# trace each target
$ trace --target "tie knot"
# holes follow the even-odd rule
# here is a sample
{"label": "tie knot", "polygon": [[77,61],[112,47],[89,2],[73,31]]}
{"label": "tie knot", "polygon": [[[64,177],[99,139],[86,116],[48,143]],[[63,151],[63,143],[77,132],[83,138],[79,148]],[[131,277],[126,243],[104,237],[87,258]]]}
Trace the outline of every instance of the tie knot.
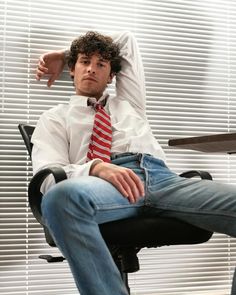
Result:
{"label": "tie knot", "polygon": [[93,107],[95,111],[97,111],[101,109],[103,109],[105,101],[103,100],[100,102],[97,101],[96,98],[92,97],[89,97],[87,103],[88,106],[92,106]]}

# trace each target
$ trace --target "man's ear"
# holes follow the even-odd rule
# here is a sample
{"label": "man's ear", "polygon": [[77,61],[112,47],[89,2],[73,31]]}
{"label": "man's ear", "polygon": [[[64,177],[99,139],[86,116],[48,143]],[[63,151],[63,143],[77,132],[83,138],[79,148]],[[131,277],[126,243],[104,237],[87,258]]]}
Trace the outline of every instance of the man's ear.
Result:
{"label": "man's ear", "polygon": [[74,69],[70,69],[70,76],[73,80],[74,78]]}
{"label": "man's ear", "polygon": [[111,84],[113,79],[115,75],[115,73],[110,73],[110,75],[108,79],[108,82],[106,83]]}

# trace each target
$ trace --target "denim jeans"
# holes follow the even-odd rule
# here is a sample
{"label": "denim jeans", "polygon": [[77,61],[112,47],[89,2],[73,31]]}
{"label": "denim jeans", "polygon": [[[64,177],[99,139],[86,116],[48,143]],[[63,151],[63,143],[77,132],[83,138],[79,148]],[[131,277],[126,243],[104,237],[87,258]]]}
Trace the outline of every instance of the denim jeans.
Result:
{"label": "denim jeans", "polygon": [[[135,154],[125,153],[112,158],[113,164],[131,168],[141,179],[145,185],[145,197],[140,198],[138,202],[130,204],[113,185],[106,181],[97,177],[87,176],[65,180],[51,188],[43,198],[42,207],[43,218],[57,245],[68,261],[76,283],[81,295],[128,295],[127,291],[122,281],[118,270],[100,233],[98,224],[138,215],[147,214],[154,216],[167,216],[174,217],[210,231],[224,233],[236,237],[236,186],[228,185],[206,180],[183,178],[170,171],[163,161],[146,154]],[[232,294],[236,295],[236,285],[232,290]]]}

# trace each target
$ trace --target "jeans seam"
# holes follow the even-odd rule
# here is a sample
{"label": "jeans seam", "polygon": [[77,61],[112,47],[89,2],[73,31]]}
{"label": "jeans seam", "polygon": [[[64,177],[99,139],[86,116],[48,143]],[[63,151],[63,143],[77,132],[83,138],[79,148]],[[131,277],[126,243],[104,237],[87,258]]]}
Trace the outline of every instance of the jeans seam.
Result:
{"label": "jeans seam", "polygon": [[132,207],[129,203],[128,205],[116,206],[116,205],[109,207],[101,207],[96,205],[94,208],[96,211],[105,211],[114,210],[121,209],[119,210],[125,209],[129,209],[142,207],[143,205],[144,204],[138,205],[132,205]]}
{"label": "jeans seam", "polygon": [[174,212],[174,211],[180,213],[187,213],[203,215],[207,214],[213,216],[215,215],[219,215],[229,217],[236,218],[236,214],[234,215],[230,213],[232,212],[226,211],[214,211],[214,212],[202,209],[189,208],[185,208],[176,206],[175,207],[174,209],[172,205],[171,206],[165,205],[167,204],[161,205],[164,203],[160,202],[158,206],[155,206],[151,204],[151,202],[148,202],[145,204],[149,204],[150,207],[162,210],[168,210]]}

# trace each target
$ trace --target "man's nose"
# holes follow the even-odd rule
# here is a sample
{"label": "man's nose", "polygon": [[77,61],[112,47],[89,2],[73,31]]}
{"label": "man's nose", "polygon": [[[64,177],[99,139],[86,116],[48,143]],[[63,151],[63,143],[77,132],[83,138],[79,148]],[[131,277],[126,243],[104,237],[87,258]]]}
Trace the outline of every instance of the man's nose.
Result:
{"label": "man's nose", "polygon": [[92,64],[90,64],[87,69],[88,73],[90,73],[95,74],[96,70],[94,65]]}

